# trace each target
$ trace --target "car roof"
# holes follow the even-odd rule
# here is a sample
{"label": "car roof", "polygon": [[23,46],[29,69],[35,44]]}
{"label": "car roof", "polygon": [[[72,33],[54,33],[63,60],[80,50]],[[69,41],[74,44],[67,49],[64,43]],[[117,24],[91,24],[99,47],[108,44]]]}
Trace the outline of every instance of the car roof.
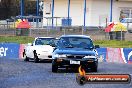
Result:
{"label": "car roof", "polygon": [[35,37],[38,38],[56,38],[54,37]]}
{"label": "car roof", "polygon": [[49,38],[53,38],[57,39],[54,37],[35,37],[35,40],[39,38],[47,38],[45,39]]}
{"label": "car roof", "polygon": [[63,35],[60,37],[79,37],[86,38],[90,38],[90,36],[82,35]]}

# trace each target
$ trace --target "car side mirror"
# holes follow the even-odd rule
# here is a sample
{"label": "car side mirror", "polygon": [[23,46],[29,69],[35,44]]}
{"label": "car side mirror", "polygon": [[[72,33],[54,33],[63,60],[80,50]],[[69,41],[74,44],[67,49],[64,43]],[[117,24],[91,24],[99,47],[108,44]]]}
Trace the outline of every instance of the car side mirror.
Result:
{"label": "car side mirror", "polygon": [[100,48],[100,46],[99,45],[95,45],[95,48]]}

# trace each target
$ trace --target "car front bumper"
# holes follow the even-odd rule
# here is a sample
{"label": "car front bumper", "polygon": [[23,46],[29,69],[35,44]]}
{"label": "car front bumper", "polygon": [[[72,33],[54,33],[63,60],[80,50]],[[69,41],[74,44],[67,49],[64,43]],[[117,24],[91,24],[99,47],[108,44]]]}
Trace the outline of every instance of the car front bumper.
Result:
{"label": "car front bumper", "polygon": [[38,58],[43,60],[46,59],[52,59],[52,53],[46,52],[40,52],[42,53],[37,53]]}
{"label": "car front bumper", "polygon": [[[93,68],[97,66],[98,62],[98,59],[97,61],[91,60],[76,60],[62,59],[54,59],[52,64],[55,64],[60,67],[68,67],[66,66],[71,67],[75,67],[75,68],[80,66],[80,65],[84,67],[85,68]],[[72,61],[73,63],[71,63]],[[74,62],[75,62],[76,63],[74,63]]]}

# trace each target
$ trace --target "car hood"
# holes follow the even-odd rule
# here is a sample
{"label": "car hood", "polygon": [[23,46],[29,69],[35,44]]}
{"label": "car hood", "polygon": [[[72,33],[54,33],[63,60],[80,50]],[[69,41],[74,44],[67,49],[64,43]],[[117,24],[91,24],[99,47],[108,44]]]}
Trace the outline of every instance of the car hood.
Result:
{"label": "car hood", "polygon": [[33,47],[36,48],[34,49],[41,51],[53,51],[53,47],[49,45],[37,45]]}
{"label": "car hood", "polygon": [[55,52],[57,54],[66,54],[79,55],[96,55],[96,53],[94,49],[91,50],[87,49],[73,48],[68,48],[64,49],[56,49]]}

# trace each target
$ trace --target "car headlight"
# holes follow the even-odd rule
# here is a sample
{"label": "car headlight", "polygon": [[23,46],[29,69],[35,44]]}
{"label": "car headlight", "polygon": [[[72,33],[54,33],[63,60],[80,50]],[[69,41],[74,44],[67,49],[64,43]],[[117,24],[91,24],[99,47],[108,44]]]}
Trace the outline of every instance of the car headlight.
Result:
{"label": "car headlight", "polygon": [[59,54],[55,54],[54,57],[59,58],[66,58],[66,55],[62,54],[61,55]]}

